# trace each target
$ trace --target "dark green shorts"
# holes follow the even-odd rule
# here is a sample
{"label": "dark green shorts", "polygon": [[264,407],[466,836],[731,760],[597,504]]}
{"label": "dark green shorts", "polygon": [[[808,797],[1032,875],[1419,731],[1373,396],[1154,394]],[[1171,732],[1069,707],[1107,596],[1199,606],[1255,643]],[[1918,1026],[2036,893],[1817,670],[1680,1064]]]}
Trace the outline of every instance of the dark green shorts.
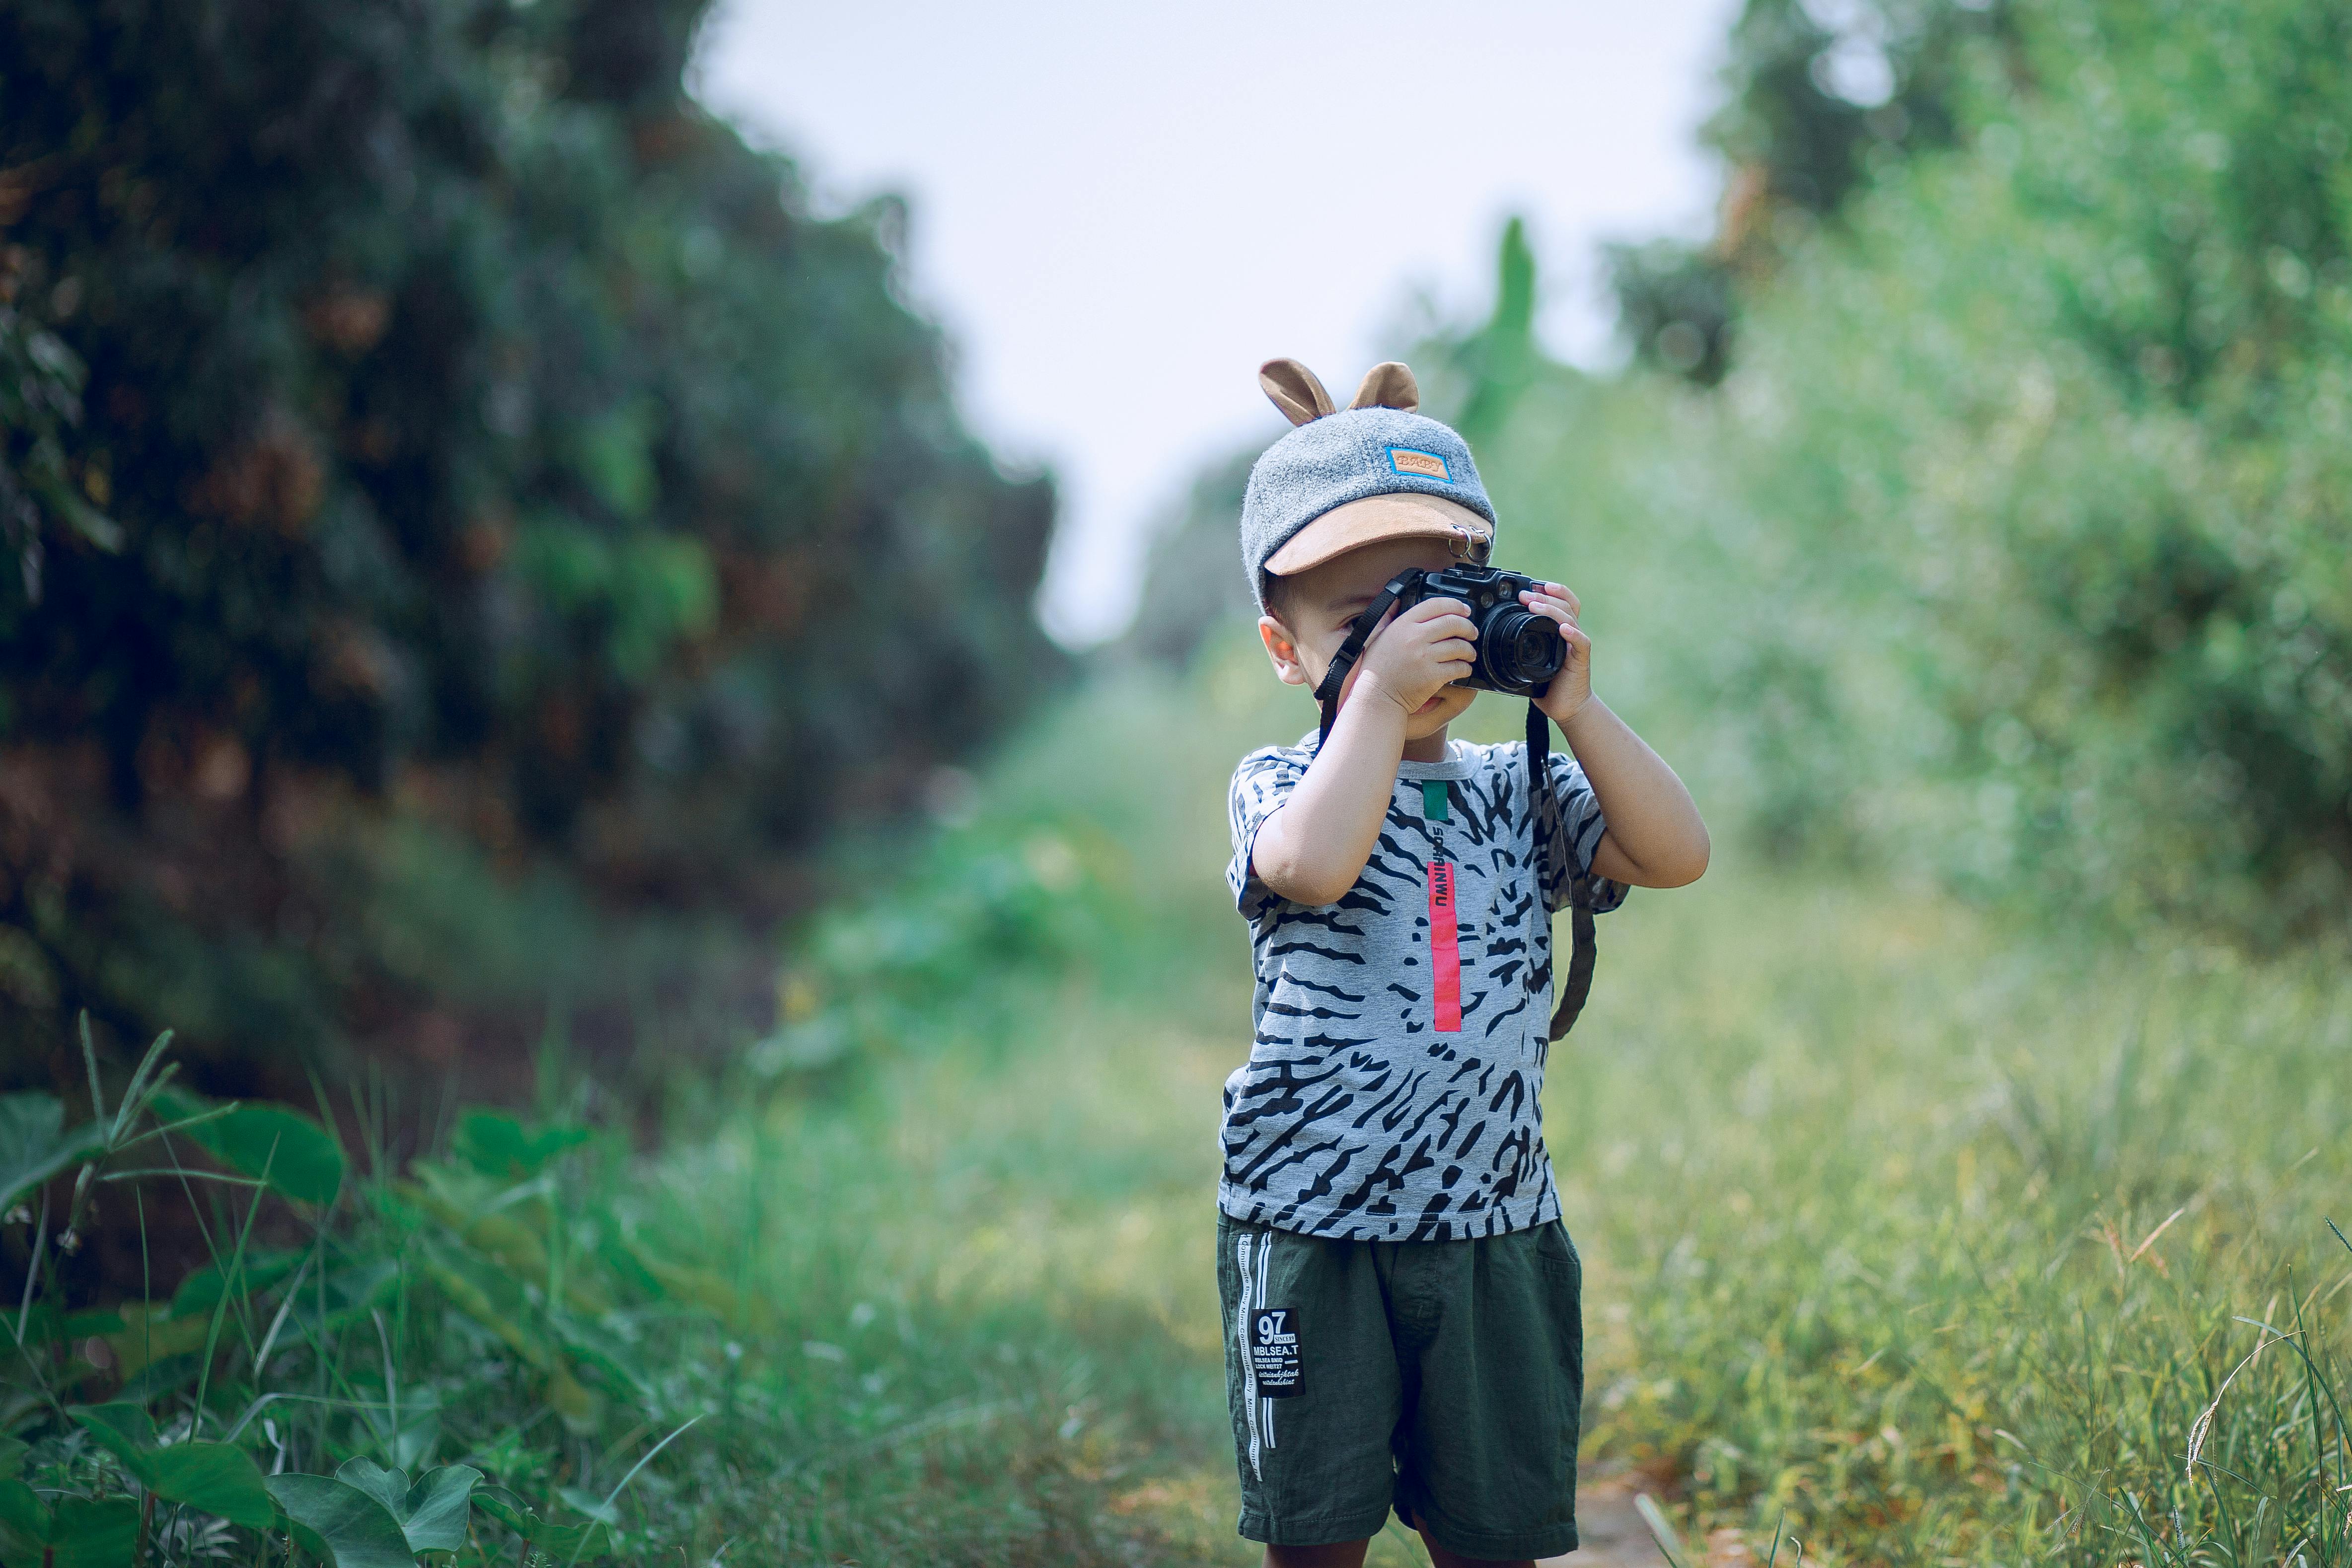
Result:
{"label": "dark green shorts", "polygon": [[1502,1560],[1555,1555],[1577,1547],[1574,1497],[1582,1386],[1580,1261],[1559,1221],[1496,1238],[1423,1242],[1334,1241],[1240,1222],[1220,1213],[1218,1254],[1229,1388],[1242,1489],[1241,1535],[1265,1543],[1305,1545],[1366,1539],[1381,1530],[1390,1508],[1450,1550],[1467,1556]]}

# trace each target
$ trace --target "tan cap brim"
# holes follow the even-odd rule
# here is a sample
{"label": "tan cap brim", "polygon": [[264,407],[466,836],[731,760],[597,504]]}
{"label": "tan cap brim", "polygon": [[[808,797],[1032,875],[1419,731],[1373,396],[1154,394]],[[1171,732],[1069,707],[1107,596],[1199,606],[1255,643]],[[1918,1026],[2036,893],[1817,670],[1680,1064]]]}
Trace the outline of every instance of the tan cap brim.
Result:
{"label": "tan cap brim", "polygon": [[1457,559],[1484,564],[1491,546],[1494,528],[1477,512],[1441,497],[1412,492],[1398,492],[1370,497],[1335,507],[1308,522],[1267,559],[1265,570],[1273,576],[1287,576],[1304,572],[1365,545],[1403,538],[1429,538],[1447,543]]}

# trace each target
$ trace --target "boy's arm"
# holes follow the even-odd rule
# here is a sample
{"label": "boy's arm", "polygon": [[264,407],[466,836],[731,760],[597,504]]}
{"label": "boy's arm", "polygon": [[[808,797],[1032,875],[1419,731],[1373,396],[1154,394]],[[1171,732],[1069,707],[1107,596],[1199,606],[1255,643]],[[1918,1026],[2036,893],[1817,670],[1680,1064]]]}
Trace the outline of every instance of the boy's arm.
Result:
{"label": "boy's arm", "polygon": [[1415,605],[1375,632],[1346,685],[1330,735],[1286,802],[1261,824],[1252,848],[1252,865],[1258,878],[1282,898],[1308,906],[1334,904],[1355,883],[1376,844],[1390,805],[1404,744],[1406,719],[1444,686],[1468,674],[1475,659],[1474,628],[1456,600],[1428,600]]}
{"label": "boy's arm", "polygon": [[1669,889],[1696,881],[1707,866],[1711,847],[1708,832],[1691,796],[1673,769],[1591,691],[1591,643],[1576,623],[1578,601],[1562,584],[1547,583],[1543,593],[1523,593],[1521,602],[1558,622],[1569,648],[1567,662],[1538,705],[1557,725],[1591,784],[1607,826],[1591,861],[1594,874],[1634,885]]}
{"label": "boy's arm", "polygon": [[1675,773],[1644,741],[1599,699],[1590,697],[1559,728],[1591,784],[1607,826],[1594,853],[1591,869],[1600,877],[1640,886],[1669,889],[1694,882],[1706,871],[1711,849],[1708,832],[1692,798]]}

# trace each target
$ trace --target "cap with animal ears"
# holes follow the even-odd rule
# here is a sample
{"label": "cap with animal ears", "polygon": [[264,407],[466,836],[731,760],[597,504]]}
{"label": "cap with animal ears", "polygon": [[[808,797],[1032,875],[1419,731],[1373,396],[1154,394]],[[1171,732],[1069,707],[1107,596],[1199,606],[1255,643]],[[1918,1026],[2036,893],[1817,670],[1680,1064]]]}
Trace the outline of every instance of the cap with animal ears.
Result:
{"label": "cap with animal ears", "polygon": [[1339,410],[1314,372],[1295,360],[1276,359],[1260,367],[1259,385],[1296,427],[1260,455],[1249,476],[1240,519],[1242,554],[1255,600],[1265,611],[1266,578],[1300,573],[1362,546],[1395,538],[1427,538],[1448,543],[1458,559],[1484,563],[1491,549],[1496,517],[1465,442],[1451,427],[1418,413],[1419,392],[1411,370],[1400,361],[1382,362],[1366,374],[1349,408]]}

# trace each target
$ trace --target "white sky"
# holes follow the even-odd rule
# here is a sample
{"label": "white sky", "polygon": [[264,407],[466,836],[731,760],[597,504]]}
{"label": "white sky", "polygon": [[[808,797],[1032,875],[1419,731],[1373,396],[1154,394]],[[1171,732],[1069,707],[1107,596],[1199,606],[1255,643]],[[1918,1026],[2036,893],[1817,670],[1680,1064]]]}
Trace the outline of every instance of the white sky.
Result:
{"label": "white sky", "polygon": [[1599,239],[1705,233],[1716,175],[1694,140],[1737,0],[1458,0],[1454,5],[1202,0],[1179,5],[1032,0],[996,8],[934,0],[724,0],[702,40],[697,89],[704,103],[796,157],[828,210],[892,189],[911,199],[910,288],[958,345],[958,392],[969,420],[1010,463],[1048,463],[1059,478],[1063,517],[1040,607],[1049,630],[1076,645],[1117,633],[1131,615],[1149,527],[1205,459],[1284,429],[1255,384],[1255,367],[1277,354],[1301,358],[1345,401],[1366,368],[1402,344],[1420,298],[1452,318],[1484,312],[1503,219],[1523,212],[1543,270],[1545,341],[1580,363],[1609,357],[1609,316],[1592,261]]}

